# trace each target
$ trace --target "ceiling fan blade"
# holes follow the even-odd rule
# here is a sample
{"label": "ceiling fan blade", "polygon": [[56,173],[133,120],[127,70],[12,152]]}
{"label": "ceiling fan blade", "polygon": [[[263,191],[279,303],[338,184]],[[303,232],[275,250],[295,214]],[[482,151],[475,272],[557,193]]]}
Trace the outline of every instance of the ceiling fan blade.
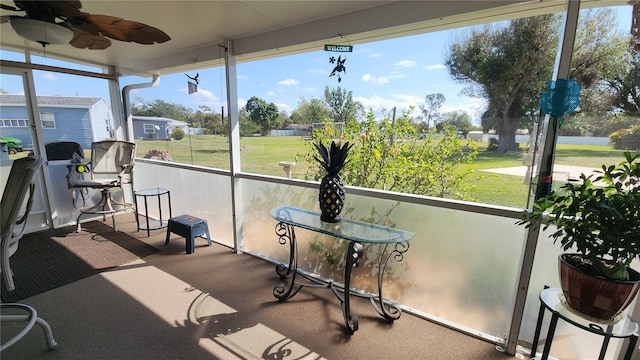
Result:
{"label": "ceiling fan blade", "polygon": [[14,0],[18,11],[25,11],[27,18],[46,21],[50,22],[54,22],[56,18],[66,20],[71,17],[83,14],[79,10],[82,6],[80,1],[74,0]]}
{"label": "ceiling fan blade", "polygon": [[42,1],[54,11],[57,12],[59,17],[66,18],[68,19],[73,17],[82,15],[82,12],[80,10],[82,7],[81,2],[76,0],[59,0],[55,1]]}
{"label": "ceiling fan blade", "polygon": [[[65,21],[63,25],[73,30],[74,36],[70,43],[73,47],[85,49],[106,49],[112,44],[108,38],[126,42],[132,42],[149,45],[169,41],[170,37],[160,29],[141,23],[107,15],[95,15],[80,11],[82,5],[79,0],[14,0],[16,7],[0,4],[2,9],[14,11],[26,11],[25,18],[57,24],[59,20]],[[0,16],[0,22],[5,23],[16,17]]]}
{"label": "ceiling fan blade", "polygon": [[77,28],[73,28],[74,32],[74,38],[68,43],[74,47],[82,49],[99,50],[105,49],[111,46],[111,41],[103,35],[98,34],[96,35]]}
{"label": "ceiling fan blade", "polygon": [[161,30],[145,24],[116,17],[105,15],[85,14],[84,18],[91,24],[95,26],[103,35],[117,40],[150,45],[156,43],[162,43],[171,40],[169,36]]}
{"label": "ceiling fan blade", "polygon": [[5,10],[14,11],[22,11],[19,8],[8,5],[2,4],[0,2],[0,8]]}

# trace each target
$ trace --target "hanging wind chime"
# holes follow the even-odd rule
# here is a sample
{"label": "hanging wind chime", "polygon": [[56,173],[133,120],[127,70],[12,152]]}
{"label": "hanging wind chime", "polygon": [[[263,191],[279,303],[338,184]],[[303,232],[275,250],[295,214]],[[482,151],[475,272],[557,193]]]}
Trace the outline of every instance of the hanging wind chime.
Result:
{"label": "hanging wind chime", "polygon": [[[563,123],[564,116],[571,114],[578,106],[580,101],[580,97],[581,86],[571,79],[564,79],[560,78],[554,81],[549,81],[547,85],[547,91],[541,94],[541,99],[540,106],[542,112],[550,116],[550,121],[549,125],[558,131]],[[536,190],[536,198],[547,195],[551,191],[552,181],[552,173],[541,173],[541,187]],[[556,141],[558,137],[554,137],[551,141]],[[554,157],[553,149],[550,157]],[[556,148],[555,143],[552,149]]]}
{"label": "hanging wind chime", "polygon": [[195,73],[197,74],[193,77],[185,73],[185,77],[186,75],[189,79],[194,81],[195,82],[189,81],[188,82],[188,93],[190,94],[194,93],[198,91],[198,87],[197,87],[199,83],[198,76],[199,78],[199,73]]}
{"label": "hanging wind chime", "polygon": [[632,0],[628,3],[632,5],[632,10],[632,25],[631,23],[632,46],[636,51],[640,52],[640,0]]}
{"label": "hanging wind chime", "polygon": [[[332,54],[329,58],[329,63],[333,65],[333,68],[328,77],[332,77],[337,75],[338,81],[340,83],[342,79],[340,74],[343,73],[346,75],[346,70],[345,63],[347,59],[345,55],[340,54],[336,60],[335,55]],[[324,44],[324,51],[335,53],[350,53],[353,49],[353,45],[344,45],[328,44]],[[337,36],[343,37],[341,34]]]}

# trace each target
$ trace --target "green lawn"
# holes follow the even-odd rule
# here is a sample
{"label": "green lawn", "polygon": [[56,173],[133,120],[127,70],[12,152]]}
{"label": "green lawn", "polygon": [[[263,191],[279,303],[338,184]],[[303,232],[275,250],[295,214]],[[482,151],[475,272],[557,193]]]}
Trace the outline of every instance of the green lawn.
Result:
{"label": "green lawn", "polygon": [[[485,172],[480,170],[495,168],[522,166],[522,159],[520,154],[498,154],[486,151],[487,143],[478,142],[479,153],[477,159],[471,164],[464,167],[474,172],[467,178],[471,189],[469,195],[474,201],[492,204],[522,208],[526,207],[528,188],[522,177]],[[190,164],[229,169],[229,144],[226,137],[205,135],[193,135],[178,141],[154,140],[138,140],[137,157],[143,157],[151,150],[168,150],[173,161]],[[306,140],[301,137],[242,137],[240,143],[242,171],[267,175],[284,176],[284,171],[278,163],[282,161],[296,161],[296,155],[304,152]],[[558,145],[555,161],[556,164],[572,165],[598,168],[603,164],[614,164],[623,160],[623,151],[615,150],[608,146],[566,145]],[[304,178],[304,174],[309,164],[303,160],[299,160],[292,170],[292,178]]]}

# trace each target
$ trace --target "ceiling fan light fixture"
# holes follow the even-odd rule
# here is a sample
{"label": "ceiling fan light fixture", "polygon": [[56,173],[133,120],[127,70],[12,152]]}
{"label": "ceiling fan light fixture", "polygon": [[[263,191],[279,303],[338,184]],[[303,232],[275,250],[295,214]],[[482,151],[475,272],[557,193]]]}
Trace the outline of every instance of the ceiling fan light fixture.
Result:
{"label": "ceiling fan light fixture", "polygon": [[9,21],[12,27],[18,35],[28,40],[40,43],[44,46],[52,44],[67,44],[73,39],[74,31],[62,25],[45,21],[23,18],[14,18]]}

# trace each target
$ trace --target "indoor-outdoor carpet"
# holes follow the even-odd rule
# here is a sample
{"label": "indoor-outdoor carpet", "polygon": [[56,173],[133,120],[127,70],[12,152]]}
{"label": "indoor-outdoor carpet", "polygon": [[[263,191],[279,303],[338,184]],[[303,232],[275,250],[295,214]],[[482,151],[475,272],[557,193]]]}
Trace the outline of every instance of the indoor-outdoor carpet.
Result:
{"label": "indoor-outdoor carpet", "polygon": [[156,248],[119,231],[114,232],[112,227],[97,221],[93,221],[83,224],[83,232],[77,233],[75,226],[41,231],[24,235],[20,241],[18,249],[10,259],[11,268],[14,275],[15,291],[7,291],[3,283],[1,295],[2,302],[14,302],[78,280],[152,254],[159,252]]}

